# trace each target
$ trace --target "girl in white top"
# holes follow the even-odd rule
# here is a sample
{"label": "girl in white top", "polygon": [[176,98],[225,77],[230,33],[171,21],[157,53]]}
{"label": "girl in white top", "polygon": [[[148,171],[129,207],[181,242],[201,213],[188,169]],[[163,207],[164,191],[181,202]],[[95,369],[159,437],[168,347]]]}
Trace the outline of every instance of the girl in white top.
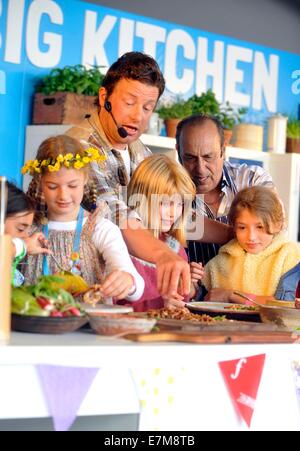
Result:
{"label": "girl in white top", "polygon": [[[126,245],[118,227],[105,218],[106,208],[102,206],[93,213],[89,213],[80,205],[92,200],[96,201],[95,190],[89,178],[90,163],[103,160],[97,149],[92,148],[86,149],[75,139],[65,135],[61,135],[44,140],[38,150],[36,160],[27,162],[23,168],[22,173],[30,172],[33,176],[28,193],[36,200],[43,218],[36,223],[37,228],[43,232],[50,245],[51,250],[61,265],[66,269],[82,276],[89,285],[100,284],[103,296],[136,301],[142,296],[144,288],[144,281],[132,264]],[[40,275],[58,272],[58,268],[53,259],[40,256],[29,256],[26,275],[30,283],[34,283]]]}

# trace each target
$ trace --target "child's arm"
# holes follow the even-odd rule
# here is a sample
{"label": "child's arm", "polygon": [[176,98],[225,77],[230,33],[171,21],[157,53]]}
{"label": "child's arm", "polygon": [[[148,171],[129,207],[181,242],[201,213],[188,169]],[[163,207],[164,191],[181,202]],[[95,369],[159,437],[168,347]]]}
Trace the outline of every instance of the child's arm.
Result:
{"label": "child's arm", "polygon": [[125,243],[120,230],[117,226],[110,221],[104,218],[100,218],[96,225],[92,238],[95,245],[104,258],[106,267],[106,272],[108,275],[101,286],[104,297],[113,297],[117,299],[125,299],[132,301],[136,301],[142,296],[144,289],[144,281],[133,265]]}

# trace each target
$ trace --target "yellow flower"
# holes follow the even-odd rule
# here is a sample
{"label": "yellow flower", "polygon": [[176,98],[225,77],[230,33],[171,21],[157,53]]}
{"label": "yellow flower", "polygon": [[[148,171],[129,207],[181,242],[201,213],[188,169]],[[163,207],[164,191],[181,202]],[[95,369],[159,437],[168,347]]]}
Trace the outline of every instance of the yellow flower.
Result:
{"label": "yellow flower", "polygon": [[47,165],[47,160],[42,160],[41,164],[41,168],[42,167]]}
{"label": "yellow flower", "polygon": [[90,158],[86,157],[83,157],[82,160],[83,163],[86,164],[90,163],[91,159],[90,161]]}
{"label": "yellow flower", "polygon": [[74,154],[69,153],[64,156],[64,161],[67,161],[72,160],[74,156],[72,155]]}
{"label": "yellow flower", "polygon": [[84,165],[82,162],[78,161],[77,160],[74,164],[74,168],[77,169],[81,169]]}
{"label": "yellow flower", "polygon": [[58,163],[59,162],[60,163],[64,161],[64,159],[63,155],[59,154],[61,155],[58,155],[56,159]]}
{"label": "yellow flower", "polygon": [[69,168],[70,166],[70,162],[66,161],[65,160],[64,165],[65,167]]}
{"label": "yellow flower", "polygon": [[55,172],[56,171],[55,166],[51,165],[46,166],[48,167],[49,172]]}

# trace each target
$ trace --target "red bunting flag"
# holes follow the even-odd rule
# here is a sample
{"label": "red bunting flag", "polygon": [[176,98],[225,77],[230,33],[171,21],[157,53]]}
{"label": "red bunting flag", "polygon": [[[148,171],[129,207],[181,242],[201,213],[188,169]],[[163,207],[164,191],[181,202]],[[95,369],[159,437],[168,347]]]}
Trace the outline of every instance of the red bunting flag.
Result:
{"label": "red bunting flag", "polygon": [[250,428],[252,416],[254,411],[257,394],[265,361],[265,354],[258,355],[227,361],[219,362],[219,366],[227,386],[233,403],[237,411],[241,416]]}

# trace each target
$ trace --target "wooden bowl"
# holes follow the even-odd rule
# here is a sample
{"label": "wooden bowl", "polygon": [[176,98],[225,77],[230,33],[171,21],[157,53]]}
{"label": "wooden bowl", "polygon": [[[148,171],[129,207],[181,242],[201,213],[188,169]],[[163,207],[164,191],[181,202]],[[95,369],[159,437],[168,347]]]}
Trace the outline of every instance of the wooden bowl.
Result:
{"label": "wooden bowl", "polygon": [[12,321],[11,326],[12,330],[16,331],[32,333],[53,334],[62,334],[72,332],[78,329],[88,322],[87,316],[76,317],[78,316],[63,317],[63,318],[50,317],[30,316],[16,314],[12,314]]}

